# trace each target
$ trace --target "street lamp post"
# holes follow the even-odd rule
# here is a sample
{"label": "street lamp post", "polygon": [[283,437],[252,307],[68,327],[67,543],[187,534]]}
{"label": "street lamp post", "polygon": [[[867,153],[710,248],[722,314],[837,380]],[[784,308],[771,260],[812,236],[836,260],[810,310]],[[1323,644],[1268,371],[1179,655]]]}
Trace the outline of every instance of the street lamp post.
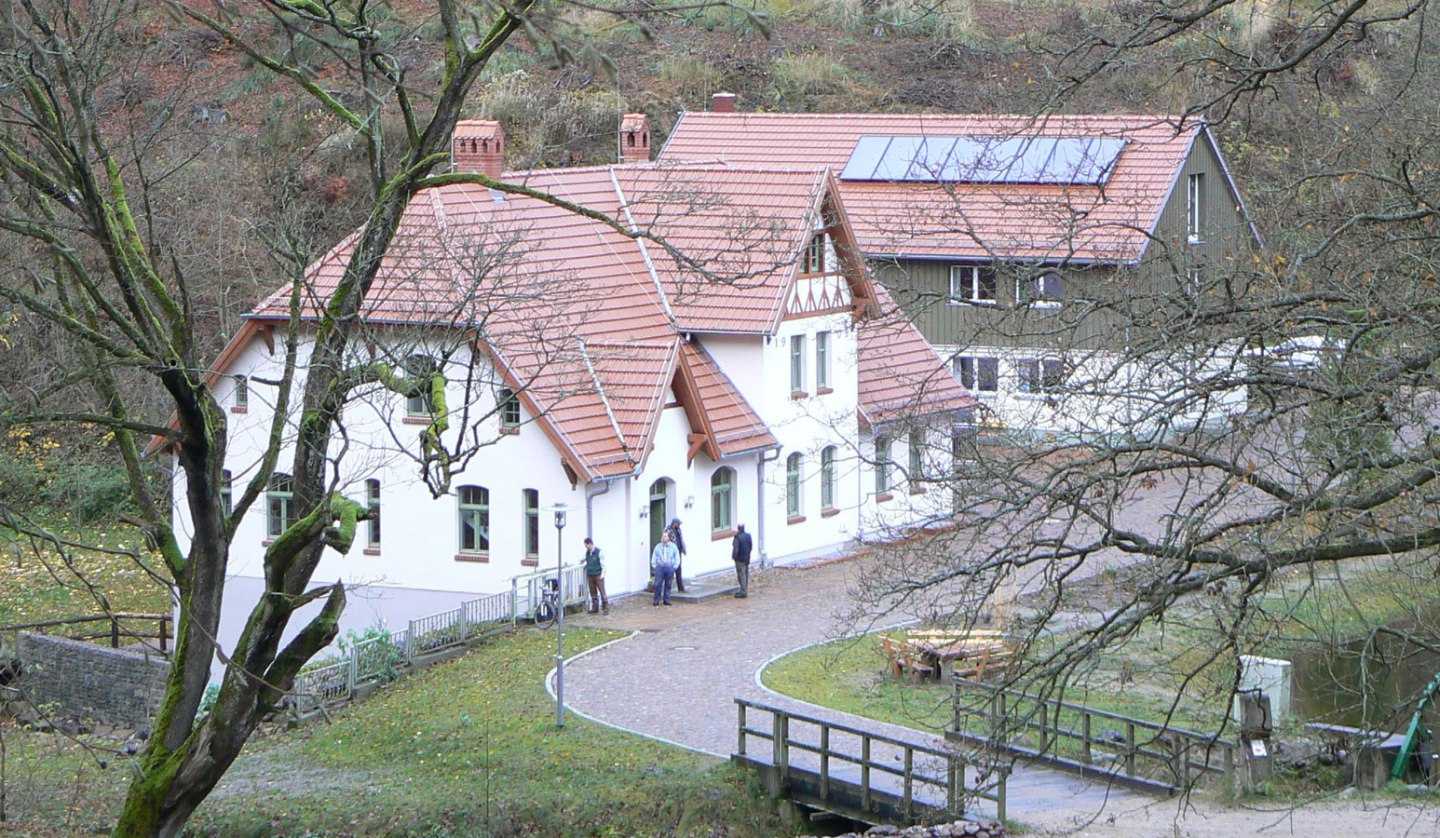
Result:
{"label": "street lamp post", "polygon": [[563,503],[558,503],[553,507],[554,517],[554,524],[557,534],[557,584],[556,654],[555,658],[556,678],[556,718],[557,728],[564,728],[564,681],[563,630],[564,605],[563,584],[563,552],[562,531],[566,524],[567,506]]}

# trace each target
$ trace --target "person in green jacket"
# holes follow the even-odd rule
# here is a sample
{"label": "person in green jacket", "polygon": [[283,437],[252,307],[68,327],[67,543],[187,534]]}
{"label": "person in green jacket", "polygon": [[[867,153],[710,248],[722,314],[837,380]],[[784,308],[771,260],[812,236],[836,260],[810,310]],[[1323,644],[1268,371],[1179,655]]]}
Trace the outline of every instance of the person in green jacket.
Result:
{"label": "person in green jacket", "polygon": [[603,560],[600,549],[595,546],[593,540],[587,536],[583,542],[586,548],[584,557],[586,578],[590,601],[589,613],[593,614],[602,611],[607,615],[609,611],[608,599],[605,592]]}

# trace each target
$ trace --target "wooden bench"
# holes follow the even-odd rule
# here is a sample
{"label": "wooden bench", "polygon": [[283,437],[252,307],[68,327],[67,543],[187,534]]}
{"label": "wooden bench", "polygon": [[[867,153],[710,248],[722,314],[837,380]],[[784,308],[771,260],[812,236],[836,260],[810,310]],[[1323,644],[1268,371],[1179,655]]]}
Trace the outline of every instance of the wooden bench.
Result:
{"label": "wooden bench", "polygon": [[[972,678],[976,680],[984,680],[987,670],[998,668],[1003,669],[1008,666],[1014,656],[1014,651],[1003,643],[981,649],[978,654],[963,658],[963,665],[958,665],[952,670],[952,674],[957,677]],[[960,663],[960,659],[956,659],[956,664]]]}
{"label": "wooden bench", "polygon": [[938,676],[936,667],[924,662],[920,657],[918,651],[906,643],[881,636],[881,647],[887,661],[887,669],[891,676],[899,678],[908,673],[918,680]]}

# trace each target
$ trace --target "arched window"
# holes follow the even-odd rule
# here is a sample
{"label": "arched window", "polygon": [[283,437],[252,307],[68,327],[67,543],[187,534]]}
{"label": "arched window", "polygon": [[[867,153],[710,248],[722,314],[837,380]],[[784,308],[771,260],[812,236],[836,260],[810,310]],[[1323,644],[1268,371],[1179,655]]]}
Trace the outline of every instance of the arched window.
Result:
{"label": "arched window", "polygon": [[227,469],[222,471],[222,477],[219,491],[223,512],[228,515],[232,510],[233,480],[231,471]]}
{"label": "arched window", "polygon": [[282,534],[291,522],[291,505],[293,497],[293,478],[288,474],[276,472],[272,475],[267,488],[267,535],[272,538]]}
{"label": "arched window", "polygon": [[734,470],[727,467],[718,469],[711,477],[711,488],[712,531],[724,531],[732,528],[734,492]]}
{"label": "arched window", "polygon": [[489,518],[488,489],[478,486],[468,485],[459,487],[459,531],[460,553],[489,553]]}
{"label": "arched window", "polygon": [[925,434],[923,430],[915,430],[910,433],[908,449],[908,479],[913,491],[920,484],[925,476],[924,469]]}
{"label": "arched window", "polygon": [[875,494],[880,495],[887,494],[890,489],[890,439],[885,436],[877,436],[874,443]]}
{"label": "arched window", "polygon": [[834,446],[823,448],[820,456],[821,466],[820,481],[821,503],[822,509],[826,510],[835,509],[835,462],[836,450]]}
{"label": "arched window", "polygon": [[794,517],[801,515],[801,489],[803,477],[802,472],[803,457],[798,453],[794,453],[787,458],[786,467],[786,494],[787,516]]}
{"label": "arched window", "polygon": [[376,479],[367,479],[366,484],[366,490],[367,506],[372,516],[369,520],[367,546],[373,548],[378,548],[381,543],[380,498],[380,482]]}

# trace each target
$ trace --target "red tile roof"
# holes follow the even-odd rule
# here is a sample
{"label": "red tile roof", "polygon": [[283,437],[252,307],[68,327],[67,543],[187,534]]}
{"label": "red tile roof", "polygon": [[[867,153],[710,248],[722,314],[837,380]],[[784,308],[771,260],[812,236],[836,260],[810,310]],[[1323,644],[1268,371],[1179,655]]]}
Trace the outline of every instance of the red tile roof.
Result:
{"label": "red tile roof", "polygon": [[975,400],[957,381],[943,360],[881,285],[876,284],[878,314],[867,319],[859,330],[859,365],[860,417],[863,423],[871,425],[907,417],[959,411],[973,406]]}
{"label": "red tile roof", "polygon": [[[412,199],[364,305],[363,316],[373,324],[441,326],[480,332],[499,367],[577,473],[587,480],[632,472],[649,453],[667,385],[688,393],[687,412],[712,455],[723,456],[777,445],[772,433],[704,349],[681,335],[708,332],[772,334],[783,316],[800,251],[817,225],[832,178],[823,170],[765,170],[713,165],[662,166],[645,164],[511,173],[506,179],[618,219],[623,230],[536,198],[469,185],[449,185],[422,191]],[[313,318],[341,279],[357,236],[353,233],[308,269],[301,316]],[[286,318],[290,289],[282,287],[256,307],[253,317],[266,320]],[[869,278],[859,271],[849,279],[858,300],[875,297]]]}
{"label": "red tile roof", "polygon": [[687,341],[680,346],[689,376],[698,391],[695,406],[704,412],[699,423],[707,429],[721,457],[776,446],[777,441],[760,417],[740,395],[738,390],[702,346]]}
{"label": "red tile roof", "polygon": [[1125,146],[1104,186],[982,183],[938,184],[840,181],[840,190],[863,250],[874,256],[1005,258],[1053,261],[1134,261],[1142,254],[1185,157],[1205,126],[1198,119],[1182,123],[1171,117],[1140,115],[989,116],[983,115],[719,113],[687,112],[675,126],[661,153],[662,161],[721,160],[738,165],[824,166],[840,174],[861,136],[1103,137],[1125,139]]}

